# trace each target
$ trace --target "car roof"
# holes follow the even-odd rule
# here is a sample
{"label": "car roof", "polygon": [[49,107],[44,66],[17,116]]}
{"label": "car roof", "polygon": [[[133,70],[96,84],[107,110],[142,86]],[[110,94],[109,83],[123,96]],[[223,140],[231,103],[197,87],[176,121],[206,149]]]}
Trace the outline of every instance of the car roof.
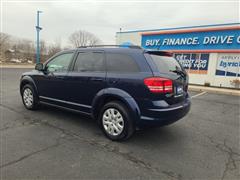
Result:
{"label": "car roof", "polygon": [[122,53],[120,52],[124,53],[137,52],[142,53],[143,51],[143,49],[130,48],[126,47],[93,47],[89,48],[78,48],[75,50],[84,51],[98,51],[113,52],[117,52]]}
{"label": "car roof", "polygon": [[110,52],[127,53],[145,53],[161,55],[171,55],[171,52],[167,51],[158,50],[154,49],[144,49],[139,46],[125,46],[113,45],[109,45],[103,46],[105,45],[102,45],[98,46],[86,46],[80,47],[73,49],[65,50],[61,51],[61,53],[75,51],[86,51],[84,52],[91,51],[101,51]]}

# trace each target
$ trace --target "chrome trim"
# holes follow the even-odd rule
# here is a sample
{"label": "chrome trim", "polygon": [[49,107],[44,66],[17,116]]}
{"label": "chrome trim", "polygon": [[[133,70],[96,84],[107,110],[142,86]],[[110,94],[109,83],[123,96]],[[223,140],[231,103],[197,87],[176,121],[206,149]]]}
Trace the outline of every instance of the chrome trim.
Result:
{"label": "chrome trim", "polygon": [[80,113],[88,115],[91,115],[91,113],[84,112],[82,111],[69,108],[63,106],[57,105],[51,103],[43,102],[45,101],[40,101],[41,104],[44,104],[55,107],[67,110]]}
{"label": "chrome trim", "polygon": [[39,98],[50,100],[64,103],[78,106],[88,108],[92,108],[92,106],[82,104],[71,102],[58,99],[47,97],[43,96],[39,96]]}
{"label": "chrome trim", "polygon": [[151,111],[160,111],[161,112],[174,110],[179,109],[185,107],[183,106],[179,106],[177,107],[170,108],[158,109],[148,109]]}
{"label": "chrome trim", "polygon": [[178,95],[174,95],[175,98],[180,97],[184,96],[182,95],[184,94],[180,94]]}
{"label": "chrome trim", "polygon": [[154,118],[147,117],[145,116],[141,116],[140,119],[145,120],[154,120]]}

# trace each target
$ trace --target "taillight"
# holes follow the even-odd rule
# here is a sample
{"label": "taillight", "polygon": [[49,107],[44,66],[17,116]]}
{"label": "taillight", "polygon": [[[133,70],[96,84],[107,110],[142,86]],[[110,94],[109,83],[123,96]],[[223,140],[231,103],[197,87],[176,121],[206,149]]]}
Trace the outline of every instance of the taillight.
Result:
{"label": "taillight", "polygon": [[148,87],[151,92],[156,93],[172,93],[173,91],[173,84],[172,80],[166,78],[156,77],[150,77],[152,78],[148,78],[144,79],[144,84]]}

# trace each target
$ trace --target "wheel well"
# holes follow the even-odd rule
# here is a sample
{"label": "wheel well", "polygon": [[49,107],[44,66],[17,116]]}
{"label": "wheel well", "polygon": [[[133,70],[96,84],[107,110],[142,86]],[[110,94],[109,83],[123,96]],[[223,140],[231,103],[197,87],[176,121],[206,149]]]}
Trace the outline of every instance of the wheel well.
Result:
{"label": "wheel well", "polygon": [[25,80],[21,82],[20,87],[20,91],[22,94],[22,88],[26,85],[28,84],[32,86],[32,87],[36,92],[36,89],[34,85],[31,81]]}
{"label": "wheel well", "polygon": [[123,103],[125,103],[121,98],[112,96],[108,96],[110,97],[106,97],[103,102],[104,105],[110,102],[115,101],[119,101]]}
{"label": "wheel well", "polygon": [[26,84],[30,84],[30,82],[25,80],[26,81],[21,82],[20,87],[20,91],[22,94],[22,89]]}
{"label": "wheel well", "polygon": [[121,104],[127,105],[126,102],[123,101],[120,97],[114,96],[108,96],[106,97],[95,106],[95,109],[93,113],[94,118],[98,119],[98,116],[100,112],[102,107],[106,104],[113,101],[117,101],[123,103]]}

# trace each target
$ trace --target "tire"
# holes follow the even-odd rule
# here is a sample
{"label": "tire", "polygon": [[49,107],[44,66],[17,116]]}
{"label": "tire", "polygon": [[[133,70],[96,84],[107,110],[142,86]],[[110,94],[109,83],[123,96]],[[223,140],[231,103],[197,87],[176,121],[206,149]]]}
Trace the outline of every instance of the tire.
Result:
{"label": "tire", "polygon": [[123,103],[116,101],[106,103],[100,112],[99,118],[98,120],[102,130],[106,137],[114,141],[120,141],[125,140],[132,136],[135,130],[135,126],[133,121],[127,108]]}
{"label": "tire", "polygon": [[21,91],[22,99],[24,105],[26,109],[31,110],[35,110],[37,109],[39,105],[38,96],[36,92],[32,86],[33,85],[28,84],[24,85],[24,86]]}

